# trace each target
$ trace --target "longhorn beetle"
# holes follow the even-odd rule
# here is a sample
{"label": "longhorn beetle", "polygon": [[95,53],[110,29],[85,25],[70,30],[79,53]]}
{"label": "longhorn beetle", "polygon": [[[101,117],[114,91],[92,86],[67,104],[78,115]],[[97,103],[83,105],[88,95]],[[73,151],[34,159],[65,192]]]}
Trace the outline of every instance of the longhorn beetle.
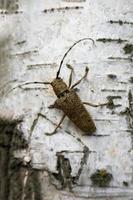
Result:
{"label": "longhorn beetle", "polygon": [[[74,89],[82,80],[86,78],[89,70],[88,67],[86,67],[84,76],[78,81],[75,84],[71,85],[72,81],[72,76],[73,70],[72,66],[67,64],[67,66],[71,71],[69,79],[69,85],[67,86],[65,82],[59,77],[60,71],[64,60],[67,55],[74,46],[82,41],[87,40],[91,40],[93,43],[94,45],[94,40],[90,38],[83,38],[74,43],[67,51],[64,55],[60,63],[59,68],[57,72],[56,77],[52,82],[30,82],[22,84],[21,86],[31,84],[37,84],[35,83],[44,84],[48,84],[52,85],[53,89],[55,93],[58,98],[53,105],[49,106],[49,108],[56,108],[62,110],[64,113],[59,123],[56,127],[55,130],[51,133],[46,133],[47,135],[51,135],[55,134],[66,116],[84,133],[81,134],[86,135],[91,135],[96,131],[96,127],[95,124],[86,108],[85,108],[84,104],[96,107],[110,104],[110,102],[102,104],[96,105],[90,103],[84,102],[81,101],[80,97],[79,97]],[[19,86],[16,87],[12,89],[12,90],[18,87],[21,87]]]}

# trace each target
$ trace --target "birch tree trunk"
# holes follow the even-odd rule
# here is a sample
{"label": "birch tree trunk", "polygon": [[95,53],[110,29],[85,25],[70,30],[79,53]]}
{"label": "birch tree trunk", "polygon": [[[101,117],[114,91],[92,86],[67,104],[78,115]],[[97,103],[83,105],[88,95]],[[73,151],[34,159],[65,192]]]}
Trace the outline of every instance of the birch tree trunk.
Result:
{"label": "birch tree trunk", "polygon": [[[17,199],[24,200],[63,200],[67,199],[72,200],[96,199],[105,200],[109,199],[126,200],[132,200],[133,196],[133,94],[133,67],[132,63],[133,55],[133,5],[132,0],[53,0],[37,0],[39,1],[31,0],[11,0],[0,0],[0,7],[0,95],[0,183],[0,199],[5,200],[13,200]],[[51,85],[41,84],[44,82],[51,82],[55,77],[61,60],[68,49],[77,41],[87,37],[91,38],[95,41],[95,45],[90,41],[83,41],[73,48],[69,53],[65,59],[60,74],[64,81],[68,84],[70,69],[66,68],[66,64],[70,64],[74,69],[73,78],[72,82],[74,83],[84,75],[85,67],[89,67],[89,74],[85,80],[79,85],[77,93],[83,101],[95,104],[110,102],[110,106],[104,106],[95,108],[86,105],[87,110],[89,111],[96,125],[97,130],[94,136],[83,136],[83,132],[76,127],[67,117],[56,134],[51,136],[46,135],[47,132],[52,132],[62,116],[62,111],[47,108],[54,102],[56,98]]]}

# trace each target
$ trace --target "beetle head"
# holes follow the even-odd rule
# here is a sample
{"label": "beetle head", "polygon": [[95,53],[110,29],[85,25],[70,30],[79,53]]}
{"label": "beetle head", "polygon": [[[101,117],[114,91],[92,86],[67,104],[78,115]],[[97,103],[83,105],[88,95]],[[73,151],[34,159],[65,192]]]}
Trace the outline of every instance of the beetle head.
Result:
{"label": "beetle head", "polygon": [[60,78],[55,78],[52,82],[51,84],[55,93],[57,97],[62,93],[67,90],[68,90],[68,87],[64,81]]}

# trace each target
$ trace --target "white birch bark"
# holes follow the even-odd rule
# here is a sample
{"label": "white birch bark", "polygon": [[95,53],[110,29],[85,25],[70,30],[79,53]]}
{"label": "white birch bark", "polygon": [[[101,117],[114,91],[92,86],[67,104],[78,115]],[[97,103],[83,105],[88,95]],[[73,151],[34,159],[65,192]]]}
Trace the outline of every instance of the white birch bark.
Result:
{"label": "white birch bark", "polygon": [[[29,1],[21,0],[17,2],[13,1],[8,8],[0,5],[0,46],[1,54],[0,77],[0,96],[1,98],[0,111],[1,120],[5,119],[10,121],[23,117],[23,120],[17,127],[23,134],[29,144],[29,148],[22,152],[20,156],[26,158],[31,159],[32,168],[41,170],[40,174],[42,199],[49,200],[64,199],[99,199],[103,200],[108,199],[118,199],[131,200],[133,196],[133,141],[132,137],[133,131],[133,111],[131,94],[133,86],[133,67],[132,63],[133,47],[133,5],[132,0],[85,0],[27,0]],[[86,41],[79,44],[69,53],[64,62],[61,72],[61,76],[68,84],[68,79],[70,72],[66,67],[66,63],[71,64],[74,68],[73,82],[81,78],[84,73],[85,67],[89,66],[89,76],[78,86],[79,90],[78,93],[82,100],[97,104],[106,102],[109,97],[113,99],[114,105],[112,108],[102,107],[94,108],[86,106],[95,122],[97,129],[96,135],[100,135],[100,137],[94,136],[82,136],[82,132],[71,123],[69,119],[65,119],[60,130],[58,128],[58,133],[52,136],[48,136],[44,133],[51,132],[55,127],[54,123],[58,123],[63,113],[55,109],[49,110],[48,106],[54,102],[56,98],[51,86],[48,85],[36,84],[21,86],[22,83],[35,82],[52,81],[55,77],[60,62],[64,54],[73,43],[85,37],[89,37],[95,40],[96,46],[93,46],[91,41]],[[57,156],[60,153],[69,160],[71,167],[71,177],[79,176],[77,183],[73,188],[73,192],[69,192],[67,188],[63,190],[55,189],[60,186],[60,182],[53,178],[52,173],[58,173],[57,168]],[[90,177],[98,169],[105,169],[114,176],[107,188],[101,188],[92,184]],[[121,113],[128,107],[128,111],[124,114]],[[45,115],[45,118],[37,114],[39,113]],[[84,153],[85,146],[89,151]],[[17,150],[15,157],[19,155]]]}

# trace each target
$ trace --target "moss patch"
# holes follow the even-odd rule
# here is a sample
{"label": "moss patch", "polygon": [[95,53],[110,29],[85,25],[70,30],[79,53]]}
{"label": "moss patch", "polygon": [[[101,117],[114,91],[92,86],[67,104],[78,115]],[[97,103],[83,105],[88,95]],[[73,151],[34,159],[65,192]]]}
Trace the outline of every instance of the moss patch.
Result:
{"label": "moss patch", "polygon": [[126,187],[128,187],[128,182],[124,181],[123,180],[123,185]]}
{"label": "moss patch", "polygon": [[129,54],[133,53],[133,44],[126,44],[123,49],[125,53],[125,54]]}
{"label": "moss patch", "polygon": [[98,170],[94,173],[92,174],[90,178],[93,184],[94,185],[100,187],[108,187],[110,182],[112,179],[112,174],[108,173],[105,169],[102,169]]}

